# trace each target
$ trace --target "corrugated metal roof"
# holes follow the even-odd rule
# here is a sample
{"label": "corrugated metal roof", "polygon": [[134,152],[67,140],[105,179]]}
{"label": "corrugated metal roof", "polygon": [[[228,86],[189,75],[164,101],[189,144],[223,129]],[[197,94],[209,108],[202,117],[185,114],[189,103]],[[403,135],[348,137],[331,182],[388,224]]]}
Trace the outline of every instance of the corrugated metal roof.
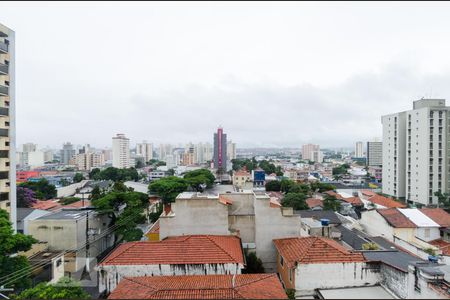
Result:
{"label": "corrugated metal roof", "polygon": [[419,227],[440,227],[440,225],[435,222],[430,218],[423,213],[418,209],[413,208],[411,209],[397,209],[415,224]]}

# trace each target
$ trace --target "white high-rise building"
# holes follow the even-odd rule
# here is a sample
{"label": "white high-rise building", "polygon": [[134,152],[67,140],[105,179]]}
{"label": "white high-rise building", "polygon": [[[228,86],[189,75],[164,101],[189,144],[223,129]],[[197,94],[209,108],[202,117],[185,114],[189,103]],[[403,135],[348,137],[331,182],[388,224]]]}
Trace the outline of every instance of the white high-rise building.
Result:
{"label": "white high-rise building", "polygon": [[367,165],[370,166],[382,166],[382,142],[376,141],[372,141],[374,142],[367,142],[367,148],[366,152],[367,160]]}
{"label": "white high-rise building", "polygon": [[363,142],[359,141],[357,143],[356,141],[355,150],[355,158],[362,158],[364,157]]}
{"label": "white high-rise building", "polygon": [[126,138],[125,134],[117,134],[116,136],[112,138],[112,166],[121,169],[130,167],[130,161],[131,163],[130,157],[129,140],[130,139]]}
{"label": "white high-rise building", "polygon": [[44,166],[45,162],[44,156],[44,152],[39,150],[37,151],[28,152],[26,153],[27,157],[27,166],[31,167],[29,168],[34,168]]}
{"label": "white high-rise building", "polygon": [[22,152],[26,153],[27,152],[33,152],[37,150],[37,144],[31,143],[27,143],[22,145],[22,150],[23,148]]}
{"label": "white high-rise building", "polygon": [[158,149],[158,159],[162,161],[165,161],[167,155],[171,155],[173,152],[173,148],[171,144],[160,144],[160,145]]}
{"label": "white high-rise building", "polygon": [[449,166],[450,148],[448,144],[449,140],[449,113],[450,107],[445,107],[445,99],[422,99],[413,102],[413,110],[403,112],[382,117],[383,131],[383,193],[400,198],[405,198],[409,203],[437,204],[438,200],[434,193],[439,190],[449,192]]}
{"label": "white high-rise building", "polygon": [[147,141],[143,141],[143,143],[138,143],[136,146],[136,155],[143,157],[146,163],[152,159],[153,159],[153,144],[151,143],[147,143]]}
{"label": "white high-rise building", "polygon": [[2,120],[0,123],[0,209],[4,209],[10,214],[10,218],[14,231],[16,228],[16,160],[16,141],[15,118],[15,32],[0,23],[0,117]]}
{"label": "white high-rise building", "polygon": [[236,143],[233,143],[230,139],[227,144],[227,156],[228,160],[236,159]]}
{"label": "white high-rise building", "polygon": [[314,151],[315,152],[320,151],[320,146],[318,145],[311,144],[307,144],[302,146],[302,159],[305,160],[313,160]]}

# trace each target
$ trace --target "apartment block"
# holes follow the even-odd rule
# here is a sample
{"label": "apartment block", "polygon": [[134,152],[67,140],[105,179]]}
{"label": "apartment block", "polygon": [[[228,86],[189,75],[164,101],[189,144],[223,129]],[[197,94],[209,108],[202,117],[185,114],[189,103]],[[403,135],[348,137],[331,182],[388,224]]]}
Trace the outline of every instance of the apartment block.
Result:
{"label": "apartment block", "polygon": [[16,227],[16,162],[15,158],[16,154],[15,121],[15,32],[0,23],[0,209],[4,209],[10,213],[10,218],[13,224],[14,230]]}
{"label": "apartment block", "polygon": [[136,146],[136,154],[144,158],[145,162],[147,162],[153,159],[153,145],[152,143],[148,143],[145,141],[142,142],[144,143],[138,143]]}
{"label": "apartment block", "polygon": [[314,153],[320,152],[320,146],[318,145],[311,144],[307,144],[302,146],[302,159],[305,160],[314,160]]}
{"label": "apartment block", "polygon": [[113,167],[122,169],[125,168],[129,168],[130,166],[130,160],[129,139],[123,134],[117,134],[116,136],[112,138],[112,156],[113,160],[112,165]]}
{"label": "apartment block", "polygon": [[450,154],[449,139],[449,111],[450,107],[445,106],[445,99],[421,99],[413,102],[413,109],[408,111],[382,117],[383,129],[383,193],[398,197],[405,197],[409,203],[419,203],[425,205],[437,204],[438,200],[434,193],[439,190],[449,192],[449,163]]}
{"label": "apartment block", "polygon": [[358,158],[363,158],[364,156],[363,146],[363,142],[359,141],[357,143],[356,141],[355,148],[355,157]]}
{"label": "apartment block", "polygon": [[382,142],[378,142],[374,141],[372,142],[367,142],[367,147],[366,151],[367,159],[367,165],[370,166],[381,166],[382,164]]}

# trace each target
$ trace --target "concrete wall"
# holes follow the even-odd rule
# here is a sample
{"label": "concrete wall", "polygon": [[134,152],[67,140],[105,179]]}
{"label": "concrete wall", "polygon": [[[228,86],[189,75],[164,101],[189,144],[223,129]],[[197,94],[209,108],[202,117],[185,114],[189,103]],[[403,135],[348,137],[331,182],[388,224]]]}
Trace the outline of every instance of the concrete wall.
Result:
{"label": "concrete wall", "polygon": [[255,221],[254,198],[254,193],[229,193],[222,195],[233,201],[232,206],[228,206],[228,223],[229,229],[231,233],[238,232],[240,237],[241,237],[242,243],[255,243]]}
{"label": "concrete wall", "polygon": [[391,241],[393,241],[393,229],[379,213],[375,210],[371,210],[367,211],[363,211],[361,215],[360,223],[364,230],[366,232],[370,235],[375,236],[382,236]]}
{"label": "concrete wall", "polygon": [[276,272],[276,250],[272,239],[277,239],[291,237],[299,237],[301,228],[301,219],[299,215],[283,215],[281,207],[271,207],[269,203],[270,198],[266,195],[262,196],[257,195],[254,200],[255,216],[255,228],[256,254],[262,261],[266,272]]}
{"label": "concrete wall", "polygon": [[240,274],[243,268],[243,264],[234,264],[230,263],[228,264],[201,264],[165,265],[119,265],[101,266],[97,267],[99,275],[99,292],[101,293],[105,291],[109,293],[114,289],[123,277],[157,276],[193,275],[203,275],[226,274]]}
{"label": "concrete wall", "polygon": [[379,277],[378,272],[368,269],[365,263],[338,263],[316,264],[299,264],[295,271],[295,282],[296,296],[314,295],[316,289],[338,288],[363,286],[370,285],[376,285],[379,281]]}
{"label": "concrete wall", "polygon": [[418,238],[424,241],[428,242],[433,240],[440,239],[440,231],[438,227],[430,227],[428,228],[422,227],[418,228],[417,227],[416,234],[417,238]]}
{"label": "concrete wall", "polygon": [[391,291],[397,296],[403,299],[407,298],[408,292],[408,272],[403,272],[399,270],[381,263],[380,272],[380,279],[381,277],[380,283]]}
{"label": "concrete wall", "polygon": [[228,225],[228,207],[217,200],[218,199],[205,198],[201,199],[197,198],[187,199],[176,199],[176,203],[172,203],[172,211],[175,216],[160,216],[160,238],[161,240],[169,236],[175,236],[193,234],[204,234],[227,235],[229,234]]}
{"label": "concrete wall", "polygon": [[85,186],[89,180],[83,180],[82,182],[76,183],[63,187],[57,188],[57,198],[59,198],[71,196],[75,194],[77,189],[81,188]]}

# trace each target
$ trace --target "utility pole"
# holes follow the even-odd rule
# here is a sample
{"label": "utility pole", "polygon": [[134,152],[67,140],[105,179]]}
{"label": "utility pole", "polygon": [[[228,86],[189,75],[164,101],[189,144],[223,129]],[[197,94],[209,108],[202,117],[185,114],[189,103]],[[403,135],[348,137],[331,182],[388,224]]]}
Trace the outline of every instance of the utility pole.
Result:
{"label": "utility pole", "polygon": [[[90,273],[89,275],[90,270],[89,263],[89,249],[90,245],[89,240],[89,212],[87,209],[86,214],[86,229],[85,233],[86,237],[86,246],[85,255],[86,257],[85,262],[85,266],[82,272],[80,280],[91,280]],[[83,200],[84,198],[84,193],[83,195]]]}

